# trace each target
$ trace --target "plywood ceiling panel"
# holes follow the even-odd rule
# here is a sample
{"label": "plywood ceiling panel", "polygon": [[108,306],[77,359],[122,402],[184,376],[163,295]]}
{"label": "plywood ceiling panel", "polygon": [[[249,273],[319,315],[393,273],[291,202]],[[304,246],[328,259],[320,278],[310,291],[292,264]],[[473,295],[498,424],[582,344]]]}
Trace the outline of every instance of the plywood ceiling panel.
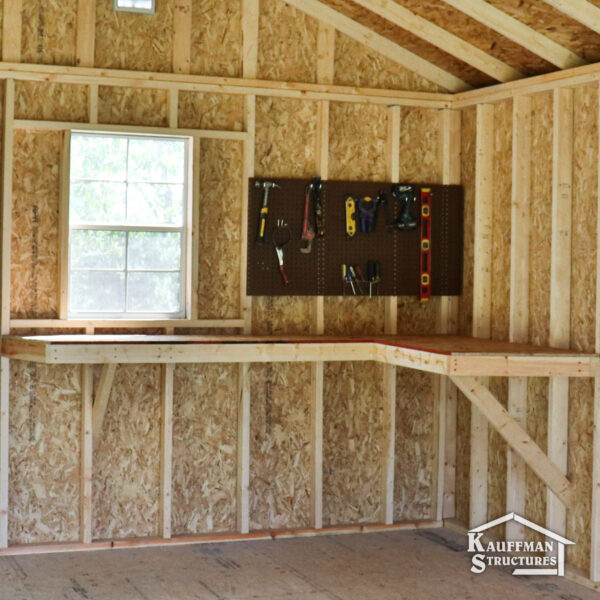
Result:
{"label": "plywood ceiling panel", "polygon": [[[547,4],[538,0],[486,0],[491,4],[568,49],[579,55],[588,62],[596,62],[600,60],[600,35]],[[600,0],[591,2],[600,7]]]}
{"label": "plywood ceiling panel", "polygon": [[412,34],[408,31],[397,26],[349,0],[322,0],[323,3],[340,12],[405,48],[466,81],[475,87],[481,87],[495,83],[494,79],[456,58]]}
{"label": "plywood ceiling panel", "polygon": [[[554,66],[537,56],[447,4],[441,0],[394,0],[399,4],[463,39],[498,59],[503,61],[527,75],[546,73],[556,70]],[[537,0],[537,4],[541,4],[541,0]]]}

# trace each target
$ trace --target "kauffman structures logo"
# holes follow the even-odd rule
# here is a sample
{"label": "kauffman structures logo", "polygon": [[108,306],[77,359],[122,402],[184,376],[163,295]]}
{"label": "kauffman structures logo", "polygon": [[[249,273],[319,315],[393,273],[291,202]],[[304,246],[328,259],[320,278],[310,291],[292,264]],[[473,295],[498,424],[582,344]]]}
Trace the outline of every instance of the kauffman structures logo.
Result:
{"label": "kauffman structures logo", "polygon": [[[542,527],[514,513],[510,513],[504,516],[473,529],[468,532],[468,552],[472,553],[472,561],[471,572],[478,574],[483,573],[488,566],[511,566],[516,568],[512,571],[512,575],[547,575],[564,576],[565,545],[573,545],[575,543]],[[514,521],[545,536],[545,541],[497,541],[485,540],[485,531],[508,521]]]}

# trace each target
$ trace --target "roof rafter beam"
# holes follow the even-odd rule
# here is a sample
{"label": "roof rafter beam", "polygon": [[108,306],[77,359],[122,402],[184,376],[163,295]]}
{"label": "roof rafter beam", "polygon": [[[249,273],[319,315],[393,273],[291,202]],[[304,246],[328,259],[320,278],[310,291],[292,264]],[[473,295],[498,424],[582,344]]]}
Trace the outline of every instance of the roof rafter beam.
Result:
{"label": "roof rafter beam", "polygon": [[372,50],[376,51],[397,63],[415,72],[432,82],[452,92],[464,91],[472,88],[468,83],[421,57],[405,49],[397,44],[317,0],[286,0],[286,3],[314,18],[326,22],[337,30],[363,44]]}
{"label": "roof rafter beam", "polygon": [[600,33],[600,8],[593,4],[587,0],[542,0],[546,3],[592,30]]}
{"label": "roof rafter beam", "polygon": [[501,82],[512,81],[525,76],[516,69],[481,50],[475,46],[424,18],[414,13],[392,0],[352,0],[356,3],[394,24],[402,28],[480,71]]}
{"label": "roof rafter beam", "polygon": [[496,8],[484,0],[444,0],[444,2],[462,12],[470,17],[514,42],[550,63],[563,69],[579,66],[586,64],[581,57],[504,12]]}

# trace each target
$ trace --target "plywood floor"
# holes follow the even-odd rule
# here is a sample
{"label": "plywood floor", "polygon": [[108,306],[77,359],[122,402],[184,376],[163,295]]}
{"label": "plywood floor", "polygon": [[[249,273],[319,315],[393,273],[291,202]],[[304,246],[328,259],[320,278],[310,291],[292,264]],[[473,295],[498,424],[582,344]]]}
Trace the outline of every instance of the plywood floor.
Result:
{"label": "plywood floor", "polygon": [[291,539],[285,540],[89,552],[0,558],[0,600],[193,600],[267,599],[274,600],[417,600],[484,598],[488,600],[530,600],[534,599],[571,600],[597,600],[600,596],[595,592],[556,577],[521,578],[497,569],[476,576],[469,573],[470,560],[464,549],[464,537],[447,530],[428,530]]}

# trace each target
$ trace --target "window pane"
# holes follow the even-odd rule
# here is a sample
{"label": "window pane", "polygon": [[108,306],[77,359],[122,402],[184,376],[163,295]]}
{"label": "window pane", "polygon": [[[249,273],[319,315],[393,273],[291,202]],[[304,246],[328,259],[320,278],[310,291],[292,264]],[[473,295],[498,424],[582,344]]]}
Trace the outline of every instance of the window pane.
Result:
{"label": "window pane", "polygon": [[124,310],[125,298],[125,274],[121,272],[99,271],[72,271],[70,284],[70,310],[82,312],[120,312]]}
{"label": "window pane", "polygon": [[133,270],[141,269],[148,270],[180,270],[181,250],[180,241],[181,237],[180,233],[132,232],[129,234],[128,251],[128,269]]}
{"label": "window pane", "polygon": [[139,139],[130,139],[129,148],[128,180],[133,181],[141,181],[173,183],[183,183],[184,179],[185,151],[185,142],[181,140]]}
{"label": "window pane", "polygon": [[153,184],[129,184],[128,189],[128,223],[136,225],[166,225],[181,226],[183,222],[183,185]]}
{"label": "window pane", "polygon": [[109,223],[120,224],[125,222],[126,216],[126,197],[127,187],[125,183],[94,182],[71,182],[70,191],[70,212],[69,219],[72,224],[91,223]]}
{"label": "window pane", "polygon": [[71,267],[77,269],[114,269],[125,270],[126,232],[116,231],[72,230],[71,235]]}
{"label": "window pane", "polygon": [[134,312],[157,312],[172,313],[180,311],[180,273],[162,273],[158,272],[138,273],[128,273],[128,289],[127,310]]}
{"label": "window pane", "polygon": [[126,177],[127,157],[127,138],[101,135],[77,134],[72,134],[71,141],[71,179],[85,178],[115,181],[124,181]]}

